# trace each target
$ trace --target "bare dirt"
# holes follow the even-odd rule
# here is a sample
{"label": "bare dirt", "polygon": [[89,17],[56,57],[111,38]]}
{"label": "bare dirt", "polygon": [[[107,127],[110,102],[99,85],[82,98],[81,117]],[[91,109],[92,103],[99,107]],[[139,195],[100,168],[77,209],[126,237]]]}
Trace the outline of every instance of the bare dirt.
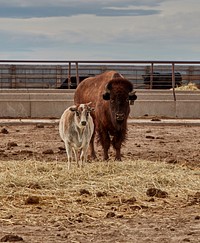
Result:
{"label": "bare dirt", "polygon": [[[0,242],[6,242],[13,241],[57,243],[62,242],[141,242],[200,242],[200,196],[197,191],[196,196],[191,203],[184,206],[180,204],[148,210],[143,209],[139,210],[131,216],[127,217],[113,213],[108,214],[103,218],[98,218],[94,219],[80,214],[74,215],[74,217],[62,222],[43,222],[44,218],[52,217],[55,212],[46,211],[46,215],[41,215],[41,224],[27,224],[23,222],[13,224],[3,223],[6,221],[0,221]],[[183,126],[175,125],[171,126],[153,125],[139,125],[129,124],[128,140],[122,149],[123,158],[132,160],[141,159],[168,163],[176,165],[181,165],[196,171],[199,173],[200,167],[200,126]],[[60,138],[58,132],[58,124],[53,125],[33,124],[31,125],[14,125],[0,126],[0,161],[8,161],[12,160],[19,161],[32,159],[43,162],[60,161],[66,161],[66,156],[63,143]],[[98,156],[101,157],[101,148],[98,146]],[[40,213],[40,206],[35,213],[37,217]],[[63,218],[68,216],[63,213]],[[112,151],[111,152],[111,158],[113,158]],[[7,220],[9,221],[9,215]]]}

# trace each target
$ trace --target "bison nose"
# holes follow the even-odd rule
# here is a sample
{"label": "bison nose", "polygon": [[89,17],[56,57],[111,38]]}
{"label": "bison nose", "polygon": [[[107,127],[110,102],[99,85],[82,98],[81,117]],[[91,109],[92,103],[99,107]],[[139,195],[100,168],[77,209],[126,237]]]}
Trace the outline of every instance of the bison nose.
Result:
{"label": "bison nose", "polygon": [[125,115],[123,114],[118,114],[120,113],[116,114],[116,120],[121,121],[123,121],[125,117]]}
{"label": "bison nose", "polygon": [[86,125],[86,121],[81,121],[81,125],[85,126]]}

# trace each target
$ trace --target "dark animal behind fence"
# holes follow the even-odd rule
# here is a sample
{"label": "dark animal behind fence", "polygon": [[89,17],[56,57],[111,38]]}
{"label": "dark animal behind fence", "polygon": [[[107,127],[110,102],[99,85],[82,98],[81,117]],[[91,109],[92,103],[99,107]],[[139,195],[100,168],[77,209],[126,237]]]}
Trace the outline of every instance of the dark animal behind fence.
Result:
{"label": "dark animal behind fence", "polygon": [[[68,89],[68,88],[72,89],[76,89],[77,85],[77,80],[76,76],[72,76],[70,79],[70,83],[69,84],[69,80],[67,77],[60,86],[59,89]],[[80,76],[79,78],[79,82],[83,81],[85,79],[89,77],[87,76]]]}
{"label": "dark animal behind fence", "polygon": [[[153,75],[152,85],[152,89],[168,89],[172,88],[172,73],[166,73],[154,72]],[[182,77],[180,73],[179,72],[175,72],[175,87],[180,86],[181,86],[182,82]],[[150,87],[151,83],[150,84],[151,75],[149,74],[145,75],[143,75],[144,83],[146,85],[149,87]]]}

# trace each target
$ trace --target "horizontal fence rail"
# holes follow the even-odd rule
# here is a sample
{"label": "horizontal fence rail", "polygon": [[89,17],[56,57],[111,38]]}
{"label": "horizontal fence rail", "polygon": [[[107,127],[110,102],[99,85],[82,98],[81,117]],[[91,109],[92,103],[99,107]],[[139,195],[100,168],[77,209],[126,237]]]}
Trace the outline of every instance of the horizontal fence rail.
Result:
{"label": "horizontal fence rail", "polygon": [[170,89],[171,87],[174,96],[174,100],[176,100],[175,89],[176,87],[184,84],[193,83],[200,89],[200,62],[196,61],[119,61],[109,61],[67,60],[56,61],[52,60],[51,61],[43,60],[0,60],[0,89],[39,88],[63,88],[74,89],[84,78],[100,74],[100,73],[111,70],[115,70],[119,72],[133,83],[135,89]]}

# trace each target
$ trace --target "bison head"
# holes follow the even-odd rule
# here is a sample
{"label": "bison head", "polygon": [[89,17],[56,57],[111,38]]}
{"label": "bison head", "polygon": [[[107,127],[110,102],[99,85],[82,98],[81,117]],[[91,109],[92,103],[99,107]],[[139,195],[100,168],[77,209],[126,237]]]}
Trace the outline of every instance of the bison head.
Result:
{"label": "bison head", "polygon": [[137,98],[134,91],[133,90],[133,85],[127,80],[123,78],[117,78],[119,79],[114,79],[108,82],[106,86],[105,87],[105,91],[103,94],[103,99],[109,101],[109,104],[110,110],[112,114],[112,120],[116,121],[118,123],[122,123],[122,122],[127,120],[130,110],[129,101],[134,102]]}

